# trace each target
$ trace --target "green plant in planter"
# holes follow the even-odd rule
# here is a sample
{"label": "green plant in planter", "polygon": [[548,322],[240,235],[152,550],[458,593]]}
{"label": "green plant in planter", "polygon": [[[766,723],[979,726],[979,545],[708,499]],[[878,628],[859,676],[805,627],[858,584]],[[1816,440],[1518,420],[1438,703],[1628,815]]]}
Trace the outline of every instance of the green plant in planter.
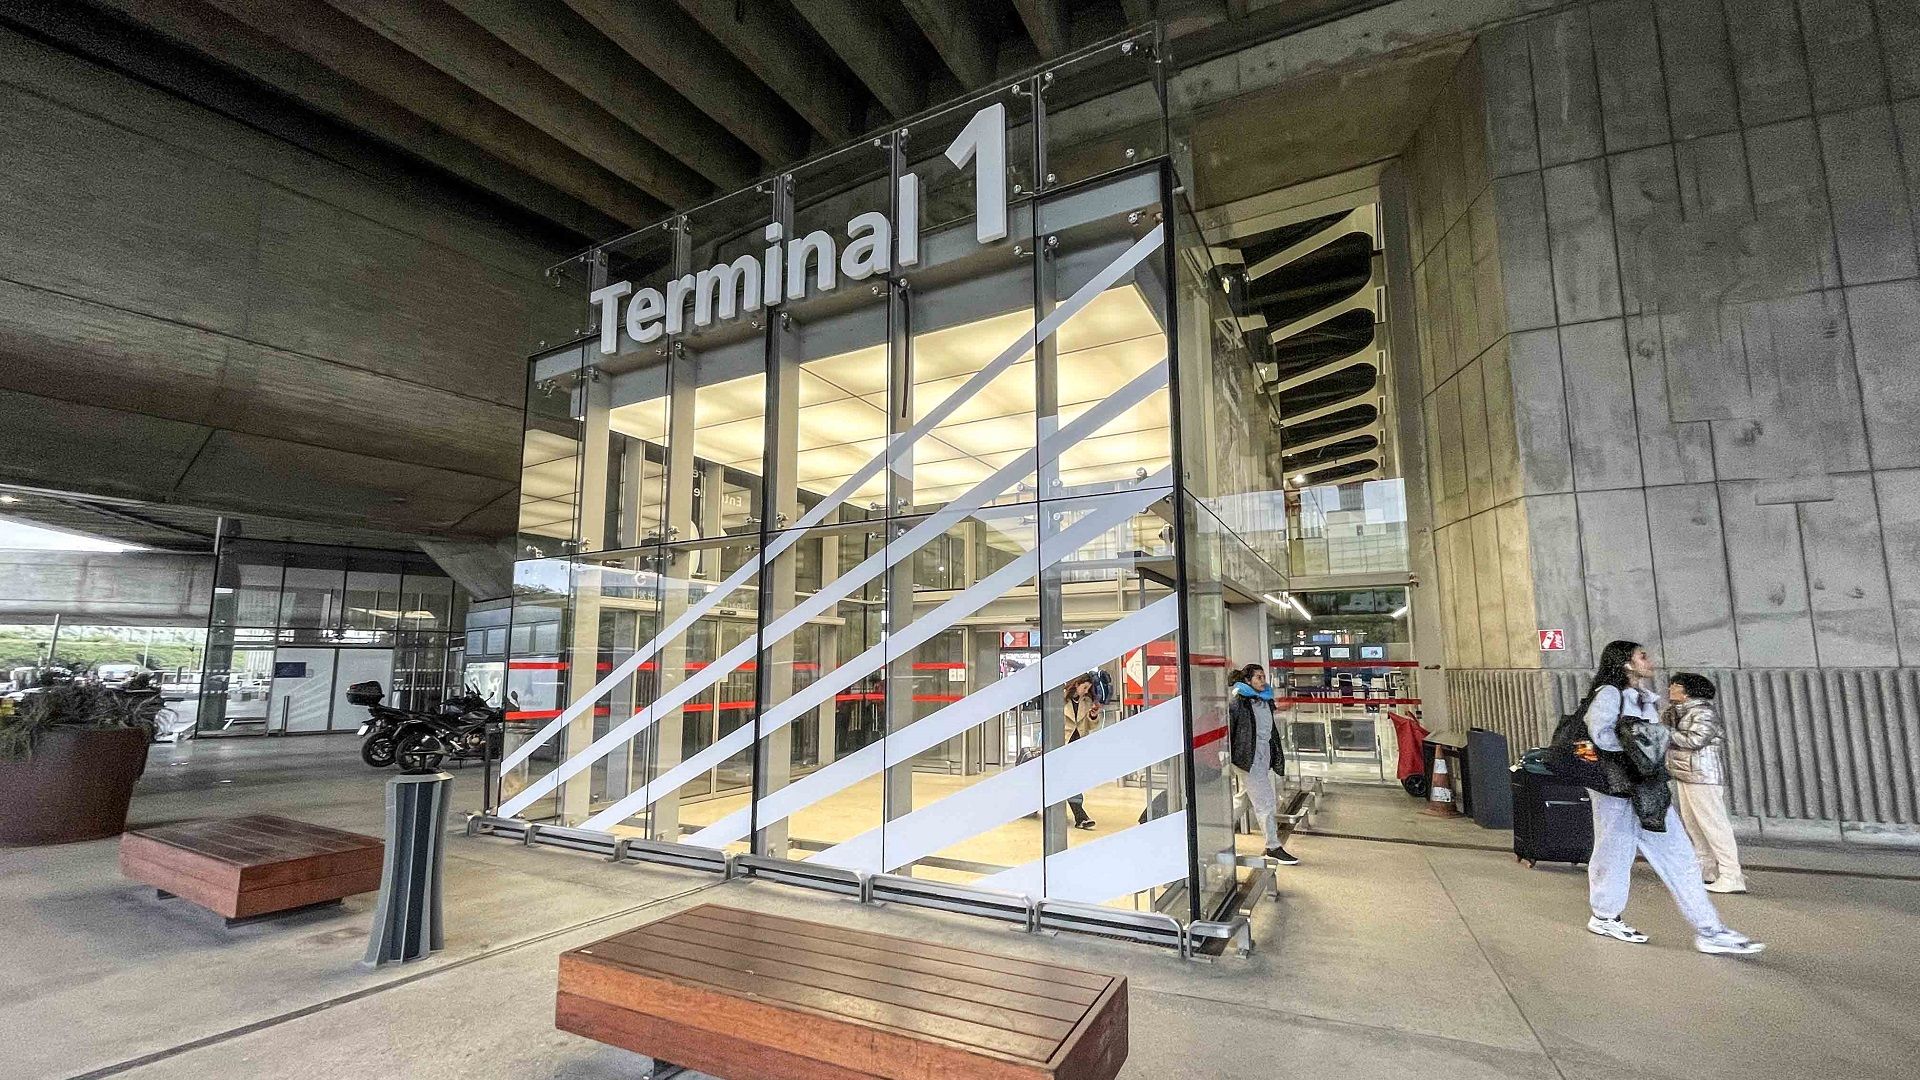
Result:
{"label": "green plant in planter", "polygon": [[150,740],[164,704],[157,695],[131,694],[91,683],[74,683],[51,687],[24,698],[13,715],[0,719],[0,761],[17,761],[29,758],[42,735],[58,729],[106,730],[117,729],[141,730]]}

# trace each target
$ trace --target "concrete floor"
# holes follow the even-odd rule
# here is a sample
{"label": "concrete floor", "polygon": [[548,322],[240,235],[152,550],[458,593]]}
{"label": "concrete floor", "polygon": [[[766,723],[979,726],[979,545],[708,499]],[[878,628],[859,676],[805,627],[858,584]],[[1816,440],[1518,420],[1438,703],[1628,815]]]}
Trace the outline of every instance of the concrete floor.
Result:
{"label": "concrete floor", "polygon": [[[448,949],[421,963],[371,972],[358,966],[373,897],[354,898],[344,909],[227,930],[215,916],[120,879],[111,842],[0,852],[0,908],[10,915],[0,1012],[6,1078],[123,1075],[145,1078],[640,1077],[645,1060],[552,1029],[552,999],[557,953],[695,902],[722,902],[1125,973],[1130,981],[1132,1029],[1127,1077],[1420,1077],[1711,1078],[1749,1075],[1913,1077],[1920,1050],[1920,970],[1911,947],[1920,890],[1911,862],[1809,849],[1784,869],[1754,873],[1755,894],[1724,900],[1728,921],[1774,945],[1755,961],[1695,955],[1675,910],[1648,875],[1628,913],[1655,941],[1628,947],[1584,934],[1584,874],[1567,868],[1523,869],[1469,824],[1411,819],[1406,806],[1333,789],[1319,824],[1343,836],[1300,835],[1290,845],[1306,861],[1283,874],[1283,901],[1259,908],[1257,956],[1199,966],[1147,948],[1079,938],[1030,937],[965,917],[901,908],[864,908],[818,893],[651,867],[612,867],[585,856],[457,835],[448,841]],[[359,765],[351,738],[293,739],[158,746],[131,816],[136,824],[210,813],[271,810],[360,831],[378,831],[382,776]],[[459,777],[456,807],[474,803],[477,771]],[[1373,821],[1390,842],[1345,838]]]}

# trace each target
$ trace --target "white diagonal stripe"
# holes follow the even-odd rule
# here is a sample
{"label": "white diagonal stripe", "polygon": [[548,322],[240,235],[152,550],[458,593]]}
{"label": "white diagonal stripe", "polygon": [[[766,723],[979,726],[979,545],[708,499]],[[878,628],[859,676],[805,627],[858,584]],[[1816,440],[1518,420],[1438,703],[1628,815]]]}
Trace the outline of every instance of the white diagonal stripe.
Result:
{"label": "white diagonal stripe", "polygon": [[[801,602],[762,630],[758,645],[750,638],[647,706],[508,800],[500,809],[503,817],[515,814],[645,730],[657,720],[729,674],[753,655],[755,649],[781,640],[889,568],[906,559],[960,520],[978,511],[1033,469],[1033,453],[1024,453],[980,483]],[[1037,456],[1057,456],[1165,385],[1169,370],[1164,362],[1151,366],[1112,395],[1100,401],[1044,441],[1037,449]],[[747,565],[757,569],[759,559]]]}
{"label": "white diagonal stripe", "polygon": [[[1179,616],[1178,597],[1169,595],[1045,657],[1043,663],[1031,665],[983,688],[760,799],[757,805],[762,824],[777,822],[879,772],[890,762],[901,763],[987,720],[1064,684],[1067,680],[1174,630]],[[688,843],[718,848],[744,837],[751,827],[750,809],[742,808],[689,837]]]}
{"label": "white diagonal stripe", "polygon": [[[1057,534],[1043,538],[1039,551],[1028,553],[966,589],[763,714],[757,725],[762,735],[776,730],[888,662],[889,654],[903,655],[1000,596],[1129,518],[1166,494],[1152,485],[1170,478],[1170,470],[1162,470],[1140,488],[1101,499],[1100,506]],[[754,724],[739,728],[588,820],[583,827],[603,830],[663,796],[754,742]]]}
{"label": "white diagonal stripe", "polygon": [[920,419],[845,480],[833,492],[768,544],[760,559],[747,563],[604,677],[593,688],[502,759],[502,771],[523,763],[534,751],[583,714],[654,655],[738,589],[758,569],[757,564],[771,561],[798,541],[890,463],[902,461],[914,445],[1017,360],[1028,353],[1103,292],[1127,275],[1164,242],[1164,226],[1157,226],[1082,287]]}
{"label": "white diagonal stripe", "polygon": [[874,873],[891,871],[1072,796],[1179,755],[1183,741],[1182,700],[1176,696],[984,780],[814,855],[808,862]]}
{"label": "white diagonal stripe", "polygon": [[1183,810],[981,879],[973,884],[981,888],[1064,901],[1100,904],[1188,877],[1187,811]]}

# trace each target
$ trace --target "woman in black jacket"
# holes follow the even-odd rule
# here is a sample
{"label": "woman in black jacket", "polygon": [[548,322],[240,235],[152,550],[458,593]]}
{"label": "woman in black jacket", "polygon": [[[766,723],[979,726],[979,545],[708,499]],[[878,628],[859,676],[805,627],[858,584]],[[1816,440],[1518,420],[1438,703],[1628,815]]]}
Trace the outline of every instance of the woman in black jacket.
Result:
{"label": "woman in black jacket", "polygon": [[1300,861],[1282,847],[1277,826],[1278,800],[1275,775],[1284,777],[1284,750],[1273,707],[1273,695],[1264,667],[1256,663],[1231,672],[1228,714],[1231,761],[1264,831],[1265,855],[1283,864],[1294,865]]}

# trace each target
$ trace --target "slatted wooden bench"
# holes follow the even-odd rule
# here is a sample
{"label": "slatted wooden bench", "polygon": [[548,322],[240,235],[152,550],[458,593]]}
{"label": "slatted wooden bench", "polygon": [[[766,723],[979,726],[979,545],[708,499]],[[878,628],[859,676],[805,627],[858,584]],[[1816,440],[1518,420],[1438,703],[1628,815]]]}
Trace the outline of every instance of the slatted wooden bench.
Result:
{"label": "slatted wooden bench", "polygon": [[565,953],[560,956],[556,1027],[727,1080],[836,1080],[949,1077],[976,1080],[1110,1080],[1127,1056],[1127,994],[1125,978],[715,905],[701,905]]}
{"label": "slatted wooden bench", "polygon": [[124,876],[154,886],[162,897],[179,896],[214,911],[232,922],[340,901],[345,897],[379,888],[384,846],[379,839],[275,816],[262,814],[216,819],[199,819],[124,832],[120,847],[120,866]]}

